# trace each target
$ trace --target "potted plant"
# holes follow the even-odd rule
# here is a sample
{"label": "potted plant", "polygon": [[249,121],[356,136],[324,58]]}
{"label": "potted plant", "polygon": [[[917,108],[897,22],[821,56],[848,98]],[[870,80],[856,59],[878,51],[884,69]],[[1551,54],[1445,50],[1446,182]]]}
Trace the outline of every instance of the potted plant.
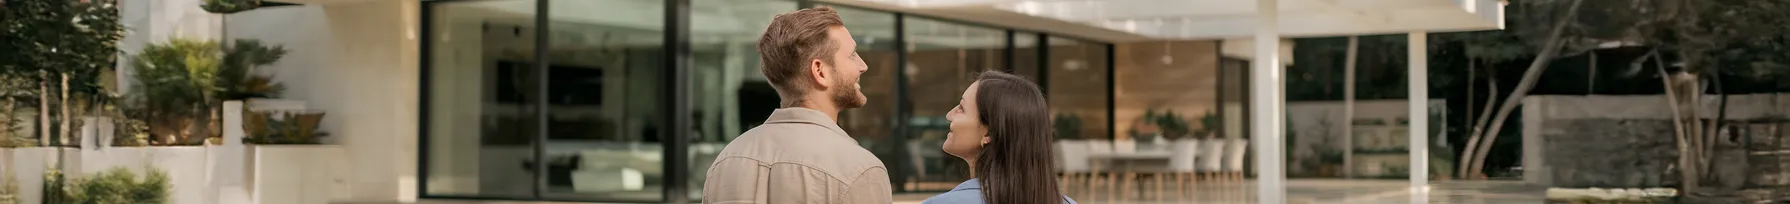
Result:
{"label": "potted plant", "polygon": [[288,3],[272,2],[261,0],[204,0],[204,2],[200,5],[203,10],[210,13],[221,14],[230,14],[266,7],[297,5]]}
{"label": "potted plant", "polygon": [[[345,188],[345,184],[338,182],[347,175],[339,168],[346,159],[344,148],[339,145],[324,144],[323,138],[331,135],[320,128],[326,116],[325,112],[305,109],[302,101],[261,99],[247,102],[235,101],[227,102],[225,108],[233,111],[225,116],[227,122],[226,139],[237,139],[246,148],[250,163],[245,166],[251,169],[246,177],[254,182],[244,182],[254,186],[224,187],[220,189],[242,188],[248,201],[241,202],[257,203],[264,201],[303,201],[301,203],[325,203],[341,195],[331,190]],[[229,148],[235,144],[225,144]]]}
{"label": "potted plant", "polygon": [[1056,139],[1061,140],[1075,140],[1084,139],[1081,137],[1081,133],[1083,126],[1082,121],[1079,115],[1068,113],[1061,113],[1056,115],[1053,121],[1053,125],[1055,130]]}

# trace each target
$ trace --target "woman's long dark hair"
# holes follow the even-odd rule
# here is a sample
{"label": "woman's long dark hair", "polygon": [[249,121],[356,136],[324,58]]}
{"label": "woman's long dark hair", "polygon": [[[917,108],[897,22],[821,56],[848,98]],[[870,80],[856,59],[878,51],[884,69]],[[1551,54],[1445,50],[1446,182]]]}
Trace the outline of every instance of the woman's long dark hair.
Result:
{"label": "woman's long dark hair", "polygon": [[1058,190],[1052,140],[1052,133],[1048,105],[1037,85],[1022,77],[996,71],[987,71],[980,74],[978,81],[976,104],[982,123],[988,127],[988,135],[991,141],[985,145],[977,157],[974,172],[980,181],[984,202],[992,204],[1048,204],[1063,203],[1063,198]]}

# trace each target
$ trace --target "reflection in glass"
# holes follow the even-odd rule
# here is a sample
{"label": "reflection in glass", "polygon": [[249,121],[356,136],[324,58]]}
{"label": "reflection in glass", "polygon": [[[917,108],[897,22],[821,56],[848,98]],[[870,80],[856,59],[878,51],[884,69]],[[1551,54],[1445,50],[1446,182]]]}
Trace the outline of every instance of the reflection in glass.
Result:
{"label": "reflection in glass", "polygon": [[548,22],[550,27],[547,55],[551,62],[549,69],[549,128],[541,160],[547,162],[544,196],[553,199],[658,202],[666,185],[662,182],[667,175],[663,167],[666,128],[663,124],[667,100],[659,93],[671,91],[664,83],[671,70],[667,68],[663,46],[663,2],[655,0],[603,0],[599,1],[550,1]]}
{"label": "reflection in glass", "polygon": [[907,88],[913,107],[908,127],[910,135],[907,142],[910,150],[909,181],[896,187],[909,190],[928,191],[948,190],[969,177],[967,166],[962,160],[945,155],[940,148],[948,130],[948,124],[944,119],[945,113],[957,105],[962,93],[974,79],[977,73],[986,70],[1002,70],[1004,66],[1005,30],[957,24],[921,18],[907,18],[905,28],[910,53],[906,73],[908,81]]}
{"label": "reflection in glass", "polygon": [[1012,52],[1012,73],[1032,80],[1036,83],[1040,83],[1039,73],[1040,69],[1039,58],[1039,34],[1028,32],[1020,32],[1016,31],[1013,38],[1014,48]]}
{"label": "reflection in glass", "polygon": [[1048,88],[1047,92],[1053,113],[1058,119],[1069,118],[1077,118],[1083,124],[1079,135],[1065,135],[1061,137],[1076,137],[1088,139],[1106,139],[1113,135],[1113,129],[1108,126],[1108,97],[1110,93],[1106,87],[1109,82],[1107,45],[1064,38],[1052,37],[1048,39],[1049,46],[1048,50],[1049,58],[1047,66]]}
{"label": "reflection in glass", "polygon": [[[895,132],[893,120],[896,119],[895,108],[898,100],[895,95],[896,59],[899,46],[894,40],[895,17],[893,13],[880,12],[842,7],[833,7],[839,14],[858,45],[856,50],[860,57],[868,66],[868,71],[860,76],[860,90],[870,100],[864,107],[846,110],[841,113],[838,121],[841,128],[848,132],[865,148],[873,152],[891,171],[891,175],[902,175],[900,165],[907,152],[903,137],[894,137]],[[892,182],[901,182],[904,177],[891,176]]]}
{"label": "reflection in glass", "polygon": [[691,78],[692,86],[692,120],[690,155],[689,185],[692,189],[687,196],[694,199],[700,199],[707,171],[718,154],[727,143],[744,131],[762,123],[778,105],[780,99],[765,79],[760,69],[760,56],[756,50],[757,41],[773,16],[795,10],[797,4],[793,1],[771,0],[693,0],[692,5],[692,31],[691,35],[693,71]]}
{"label": "reflection in glass", "polygon": [[536,0],[503,0],[499,1],[460,1],[429,4],[432,11],[431,50],[427,51],[432,61],[428,73],[428,134],[428,162],[425,194],[440,196],[513,197],[532,196],[535,182],[529,162],[534,160],[532,151],[538,123],[534,120],[536,99],[532,97],[539,88],[534,56],[526,54],[534,50],[534,17]]}

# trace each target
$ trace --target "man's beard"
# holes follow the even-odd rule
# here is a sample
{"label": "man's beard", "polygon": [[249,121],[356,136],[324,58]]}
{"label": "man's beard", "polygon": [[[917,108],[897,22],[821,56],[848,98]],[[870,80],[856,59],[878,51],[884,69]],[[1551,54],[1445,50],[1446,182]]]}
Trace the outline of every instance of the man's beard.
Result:
{"label": "man's beard", "polygon": [[861,94],[857,83],[849,82],[843,79],[835,81],[834,87],[840,88],[836,91],[832,91],[832,100],[836,106],[842,109],[856,108],[863,107],[867,102],[865,98],[859,97]]}

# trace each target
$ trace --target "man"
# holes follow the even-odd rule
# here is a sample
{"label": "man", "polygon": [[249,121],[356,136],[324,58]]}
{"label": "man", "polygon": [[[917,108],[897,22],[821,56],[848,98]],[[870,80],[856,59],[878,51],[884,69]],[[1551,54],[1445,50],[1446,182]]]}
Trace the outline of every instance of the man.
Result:
{"label": "man", "polygon": [[885,166],[870,152],[862,148],[836,124],[838,113],[844,109],[863,107],[868,100],[859,90],[859,76],[869,68],[854,51],[857,45],[836,13],[830,7],[818,7],[777,15],[761,37],[757,48],[761,56],[762,72],[781,97],[781,108],[774,111],[764,124],[746,132],[726,146],[707,173],[703,202],[723,204],[736,203],[869,203],[884,204],[891,203],[891,187]]}

